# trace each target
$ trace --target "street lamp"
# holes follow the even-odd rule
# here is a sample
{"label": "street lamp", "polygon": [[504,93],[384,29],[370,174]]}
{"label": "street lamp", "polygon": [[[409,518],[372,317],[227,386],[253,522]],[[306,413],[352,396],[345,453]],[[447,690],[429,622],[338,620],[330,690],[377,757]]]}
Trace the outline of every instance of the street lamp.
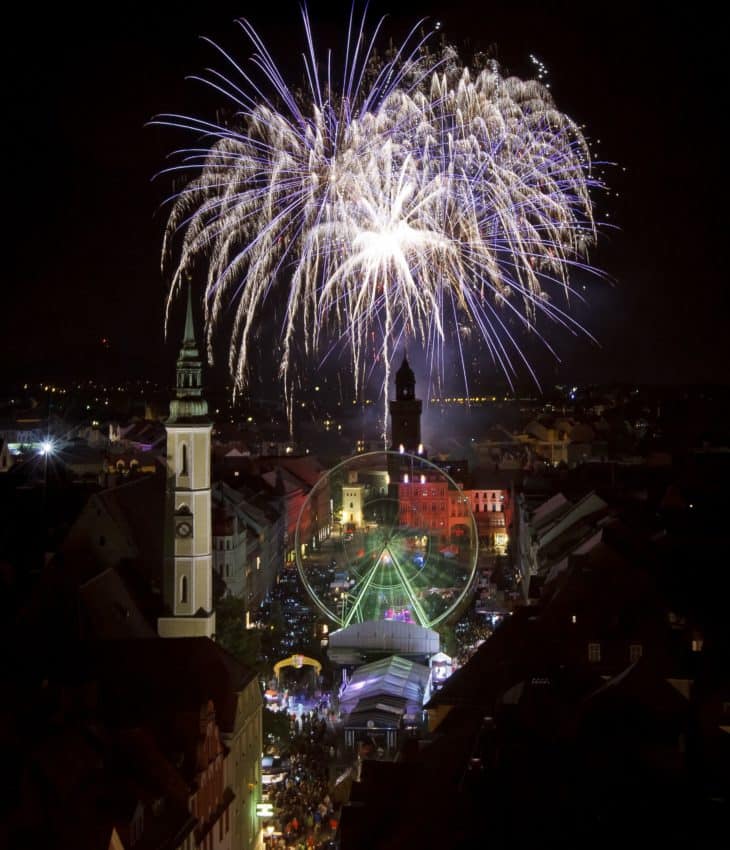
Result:
{"label": "street lamp", "polygon": [[47,481],[48,459],[53,453],[55,448],[53,441],[49,438],[47,438],[41,443],[40,454],[44,459],[44,465],[43,488],[42,497],[43,519],[45,524],[45,512],[47,488]]}
{"label": "street lamp", "polygon": [[41,443],[40,453],[44,460],[44,492],[47,482],[47,476],[48,460],[49,456],[53,454],[55,447],[53,441],[48,438]]}

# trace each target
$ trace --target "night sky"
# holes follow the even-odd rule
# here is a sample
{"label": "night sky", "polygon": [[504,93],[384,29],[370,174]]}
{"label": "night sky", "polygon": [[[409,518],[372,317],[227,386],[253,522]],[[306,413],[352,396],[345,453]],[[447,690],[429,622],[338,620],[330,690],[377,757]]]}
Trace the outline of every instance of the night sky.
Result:
{"label": "night sky", "polygon": [[[11,148],[7,159],[10,262],[3,287],[0,382],[73,373],[82,374],[108,338],[111,361],[128,377],[166,378],[173,364],[162,334],[165,287],[158,262],[165,216],[159,209],[170,183],[151,180],[180,139],[168,130],[144,126],[157,113],[170,111],[212,116],[221,101],[184,77],[215,62],[214,52],[197,37],[209,34],[243,60],[251,51],[233,18],[248,15],[284,68],[298,80],[302,29],[296,3],[283,0],[277,4],[216,2],[209,4],[152,3],[100,4],[89,14],[68,4],[42,15],[35,8],[6,24],[5,125]],[[600,341],[600,347],[552,329],[549,334],[563,360],[557,365],[546,356],[536,365],[543,382],[726,382],[727,306],[722,196],[725,138],[718,23],[697,3],[678,13],[671,4],[538,3],[396,2],[371,4],[374,14],[398,10],[385,30],[400,39],[421,14],[434,17],[463,56],[496,43],[499,61],[517,75],[531,74],[530,52],[544,60],[558,107],[583,124],[603,157],[618,164],[607,170],[607,181],[618,194],[600,207],[620,229],[605,233],[591,259],[615,279],[615,285],[588,283],[589,305],[575,313]],[[349,6],[312,2],[309,7],[324,46],[342,42]]]}

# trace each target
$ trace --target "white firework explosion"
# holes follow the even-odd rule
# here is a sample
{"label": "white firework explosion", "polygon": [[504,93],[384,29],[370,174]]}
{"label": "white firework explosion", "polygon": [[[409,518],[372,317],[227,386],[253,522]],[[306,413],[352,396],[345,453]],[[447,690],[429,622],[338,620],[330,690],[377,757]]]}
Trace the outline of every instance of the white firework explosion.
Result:
{"label": "white firework explosion", "polygon": [[202,133],[210,144],[178,152],[183,161],[172,170],[195,174],[172,199],[162,258],[175,257],[168,306],[185,276],[203,260],[206,266],[205,311],[209,354],[220,317],[234,310],[229,364],[237,389],[245,388],[253,338],[268,298],[286,304],[281,334],[280,372],[291,412],[294,342],[301,337],[310,356],[341,340],[349,346],[357,387],[361,387],[373,358],[381,361],[386,411],[391,359],[396,343],[406,335],[422,345],[434,370],[442,363],[444,341],[451,335],[460,352],[464,326],[476,329],[498,367],[510,380],[520,359],[534,376],[507,317],[534,331],[540,314],[576,333],[584,330],[548,296],[556,286],[567,292],[572,268],[590,269],[583,259],[596,234],[590,190],[601,185],[593,175],[588,145],[579,127],[557,108],[543,83],[503,76],[494,62],[476,72],[460,66],[451,48],[432,55],[414,29],[401,48],[380,60],[364,33],[364,17],[357,29],[351,16],[341,83],[335,86],[328,54],[326,77],[321,80],[307,12],[303,14],[309,49],[305,59],[307,86],[300,92],[288,86],[257,34],[245,20],[239,22],[255,49],[252,60],[267,81],[269,95],[222,49],[230,73],[210,71],[206,81],[236,103],[236,113],[228,124],[166,114],[155,121]]}

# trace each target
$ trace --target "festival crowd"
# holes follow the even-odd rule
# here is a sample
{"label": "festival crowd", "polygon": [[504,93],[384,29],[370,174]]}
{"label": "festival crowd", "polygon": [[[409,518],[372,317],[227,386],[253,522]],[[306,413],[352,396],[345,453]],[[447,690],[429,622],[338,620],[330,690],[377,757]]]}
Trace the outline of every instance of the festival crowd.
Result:
{"label": "festival crowd", "polygon": [[269,801],[273,803],[277,822],[274,834],[265,837],[267,850],[325,850],[331,846],[338,826],[338,816],[331,798],[328,784],[329,762],[335,757],[335,734],[331,721],[332,717],[323,706],[316,710],[302,713],[301,720],[291,715],[290,765],[286,778],[269,792]]}

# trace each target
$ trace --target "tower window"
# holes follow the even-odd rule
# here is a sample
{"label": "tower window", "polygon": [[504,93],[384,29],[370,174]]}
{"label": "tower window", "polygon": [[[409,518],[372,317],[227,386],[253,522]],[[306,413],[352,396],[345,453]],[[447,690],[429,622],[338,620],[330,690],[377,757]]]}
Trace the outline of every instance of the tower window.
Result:
{"label": "tower window", "polygon": [[183,442],[181,449],[181,455],[180,476],[188,476],[188,468],[187,445]]}
{"label": "tower window", "polygon": [[188,581],[186,576],[182,576],[180,580],[180,602],[184,604],[188,603]]}

